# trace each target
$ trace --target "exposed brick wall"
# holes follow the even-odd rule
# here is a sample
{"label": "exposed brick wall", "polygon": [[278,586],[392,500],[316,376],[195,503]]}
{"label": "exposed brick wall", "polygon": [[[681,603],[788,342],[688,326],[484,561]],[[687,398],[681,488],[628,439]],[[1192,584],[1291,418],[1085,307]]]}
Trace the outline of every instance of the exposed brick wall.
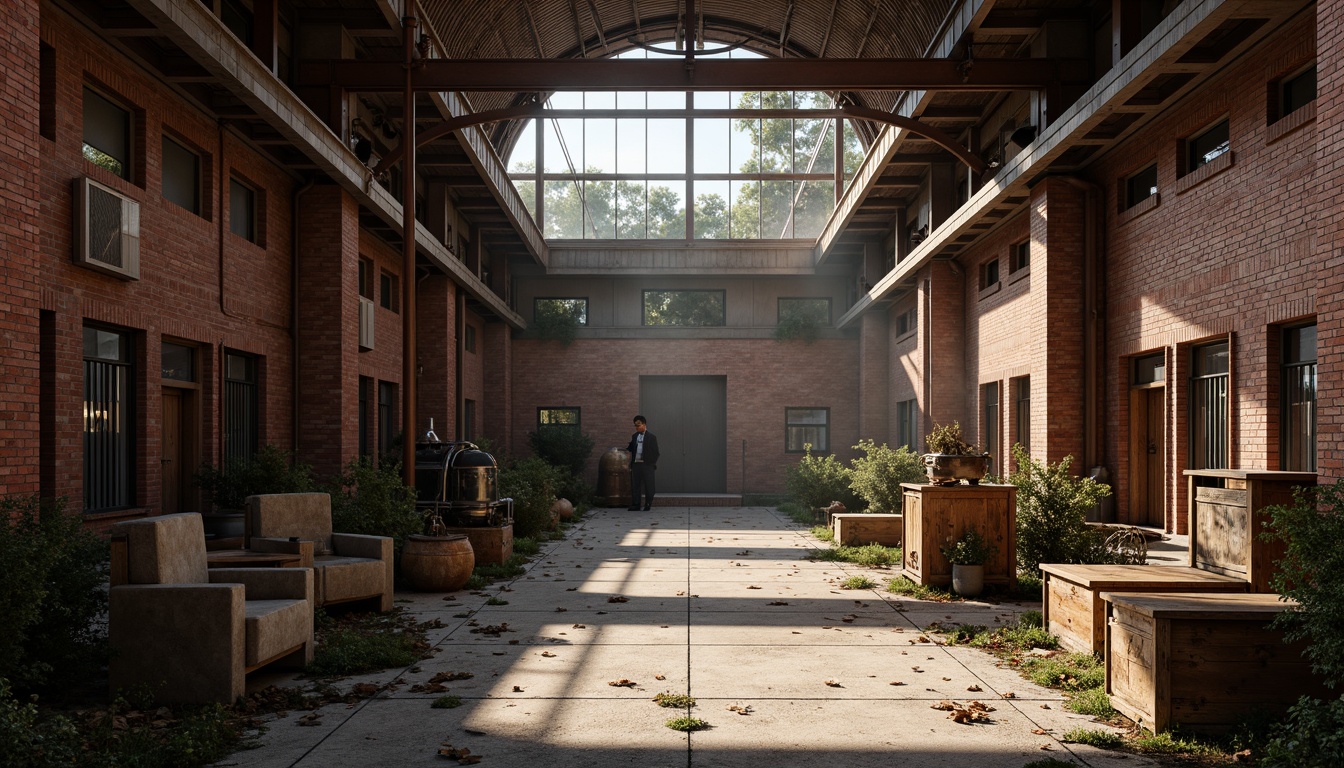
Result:
{"label": "exposed brick wall", "polygon": [[487,438],[497,446],[507,451],[511,443],[514,429],[514,392],[513,379],[515,358],[511,328],[503,322],[494,321],[484,324],[484,334],[481,339],[483,360],[488,361],[482,373],[482,394],[481,423],[478,427],[478,434]]}
{"label": "exposed brick wall", "polygon": [[975,421],[972,413],[968,411],[964,383],[966,379],[965,352],[966,342],[966,307],[964,281],[969,280],[962,269],[947,261],[932,263],[927,270],[930,306],[927,320],[921,313],[920,345],[929,344],[928,401],[922,409],[929,423],[922,425],[925,434],[936,424],[942,425],[958,422],[968,431],[972,431]]}
{"label": "exposed brick wall", "polygon": [[[401,307],[402,253],[363,230],[358,230],[359,255],[371,264],[370,277],[375,319],[375,347],[371,350],[361,350],[358,355],[357,365],[358,375],[371,379],[370,402],[366,425],[369,431],[368,443],[371,453],[378,453],[377,437],[379,433],[378,381],[396,384],[396,400],[393,405],[393,434],[402,427],[403,393],[402,388],[403,313]],[[391,309],[381,305],[381,281],[384,274],[392,276],[396,281],[392,288]],[[347,459],[354,455],[358,445],[353,445],[342,453]],[[417,340],[417,349],[426,339],[422,333]],[[417,295],[417,313],[422,302]],[[426,419],[420,418],[422,425],[427,423]],[[347,369],[347,376],[353,375]]]}
{"label": "exposed brick wall", "polygon": [[430,275],[419,284],[417,302],[417,349],[420,371],[417,383],[417,407],[419,424],[415,430],[417,438],[428,428],[429,420],[433,419],[435,433],[443,440],[454,439],[456,426],[456,292],[453,282],[445,275]]}
{"label": "exposed brick wall", "polygon": [[[1339,215],[1344,206],[1344,166],[1339,159],[1340,148],[1344,146],[1344,1],[1326,0],[1317,4],[1317,21],[1314,41],[1318,48],[1318,95],[1316,101],[1316,147],[1312,157],[1315,169],[1314,184],[1308,187],[1308,220],[1315,225],[1318,234],[1311,260],[1317,289],[1318,348],[1328,351],[1320,356],[1318,376],[1318,468],[1324,478],[1344,478],[1344,361],[1338,351],[1344,346],[1344,218]],[[1308,147],[1298,147],[1299,152],[1311,151]]]}
{"label": "exposed brick wall", "polygon": [[859,346],[859,382],[858,405],[860,421],[860,437],[870,439],[879,444],[890,443],[891,413],[894,409],[889,397],[889,374],[888,367],[890,343],[889,314],[885,312],[873,311],[865,314],[861,319]]}
{"label": "exposed brick wall", "polygon": [[1043,425],[1041,440],[1033,440],[1033,454],[1053,463],[1073,455],[1072,471],[1080,474],[1088,471],[1083,462],[1083,294],[1082,263],[1084,254],[1085,220],[1083,194],[1063,179],[1049,178],[1033,188],[1030,203],[1033,244],[1043,243],[1043,258],[1033,264],[1034,289],[1044,298],[1045,319],[1038,331],[1045,336],[1043,370],[1045,380],[1033,388],[1032,425]]}
{"label": "exposed brick wall", "polygon": [[[472,427],[475,434],[463,437],[470,439],[482,434],[483,403],[485,392],[484,324],[481,318],[473,313],[466,312],[465,323],[474,329],[475,351],[462,350],[462,398],[475,402],[476,422]],[[463,344],[458,344],[461,349]]]}
{"label": "exposed brick wall", "polygon": [[36,0],[16,0],[0,6],[0,24],[6,31],[0,43],[0,59],[6,74],[0,81],[0,132],[6,139],[0,143],[0,359],[5,373],[0,385],[0,497],[12,494],[30,494],[39,492],[39,404],[42,382],[39,367],[40,328],[39,315],[39,241],[38,180],[40,145],[45,142],[39,137],[39,35],[40,3]]}
{"label": "exposed brick wall", "polygon": [[[800,341],[746,340],[579,340],[567,347],[555,341],[514,340],[516,368],[513,380],[513,424],[509,446],[515,455],[528,455],[527,433],[534,430],[538,405],[582,407],[583,430],[594,437],[598,445],[588,464],[587,480],[595,484],[599,457],[611,444],[624,446],[630,433],[630,417],[638,412],[640,375],[727,376],[727,492],[783,493],[785,469],[800,457],[784,452],[784,408],[792,406],[830,406],[831,410],[830,440],[833,453],[846,462],[855,454],[850,447],[857,442],[858,347],[852,340],[819,340],[809,345]],[[741,444],[747,442],[744,478]]]}

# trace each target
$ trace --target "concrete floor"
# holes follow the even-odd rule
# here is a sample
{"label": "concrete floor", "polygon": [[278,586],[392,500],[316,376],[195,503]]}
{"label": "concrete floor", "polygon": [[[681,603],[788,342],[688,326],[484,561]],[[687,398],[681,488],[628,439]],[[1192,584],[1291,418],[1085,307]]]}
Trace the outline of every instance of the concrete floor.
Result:
{"label": "concrete floor", "polygon": [[[1039,603],[926,603],[882,591],[891,571],[803,560],[813,548],[827,546],[769,507],[667,507],[648,512],[596,509],[561,541],[549,543],[525,575],[475,594],[398,594],[398,603],[422,620],[439,618],[445,626],[429,634],[439,653],[409,669],[390,670],[341,683],[395,683],[375,698],[324,707],[314,725],[300,726],[300,712],[270,721],[257,749],[236,753],[219,766],[302,767],[456,765],[436,754],[444,744],[469,750],[488,765],[693,767],[708,766],[937,766],[1013,768],[1048,757],[1094,766],[1150,767],[1151,761],[1059,741],[1072,727],[1106,728],[1064,709],[1061,694],[1035,686],[976,649],[941,646],[919,630],[936,621],[988,625],[1012,621],[1022,610],[1039,610]],[[685,735],[664,725],[686,711],[661,708],[650,699],[664,690],[695,697],[693,712],[711,728]],[[429,706],[441,693],[412,693],[412,687],[444,672],[470,672],[472,677],[445,683],[465,704],[453,710]],[[989,723],[958,724],[930,706],[946,698],[962,704],[974,699],[994,707]],[[874,590],[843,590],[838,584],[851,575],[867,575],[880,586]],[[485,605],[492,596],[509,604]]]}

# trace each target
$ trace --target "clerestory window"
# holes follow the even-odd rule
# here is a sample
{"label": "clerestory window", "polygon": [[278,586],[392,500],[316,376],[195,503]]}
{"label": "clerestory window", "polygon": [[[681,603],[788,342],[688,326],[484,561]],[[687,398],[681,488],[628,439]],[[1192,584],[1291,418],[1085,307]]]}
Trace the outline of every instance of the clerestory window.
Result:
{"label": "clerestory window", "polygon": [[[508,164],[516,187],[547,239],[630,240],[691,240],[816,238],[833,210],[838,195],[862,161],[863,151],[854,128],[844,119],[729,115],[728,110],[832,109],[834,100],[822,92],[578,92],[552,94],[547,105],[552,110],[584,110],[583,117],[568,116],[530,121],[515,142]],[[637,48],[615,58],[644,58],[665,55]],[[762,58],[758,53],[737,49],[716,55],[731,58]],[[837,168],[836,146],[843,147]]]}

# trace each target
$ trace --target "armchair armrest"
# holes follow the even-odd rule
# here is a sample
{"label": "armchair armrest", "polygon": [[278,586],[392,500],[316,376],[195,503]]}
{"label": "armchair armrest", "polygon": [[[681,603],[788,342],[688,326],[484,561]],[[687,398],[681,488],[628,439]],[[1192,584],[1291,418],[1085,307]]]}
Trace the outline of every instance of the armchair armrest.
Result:
{"label": "armchair armrest", "polygon": [[313,570],[309,568],[216,568],[207,573],[212,584],[240,584],[244,586],[246,599],[260,600],[273,599],[306,599],[311,603],[314,599],[314,585]]}
{"label": "armchair armrest", "polygon": [[392,537],[342,533],[333,533],[331,538],[333,551],[341,555],[355,557],[361,557],[391,561],[393,554],[393,541]]}
{"label": "armchair armrest", "polygon": [[293,554],[299,555],[301,559],[300,566],[312,568],[316,542],[309,540],[296,540],[274,537],[253,537],[250,542],[250,549],[256,552],[270,553]]}
{"label": "armchair armrest", "polygon": [[243,680],[245,665],[245,588],[239,584],[153,584],[114,586],[109,591],[109,644],[113,652],[109,668],[110,691],[114,692],[140,684],[149,684],[163,701],[213,701],[230,702],[244,693]]}

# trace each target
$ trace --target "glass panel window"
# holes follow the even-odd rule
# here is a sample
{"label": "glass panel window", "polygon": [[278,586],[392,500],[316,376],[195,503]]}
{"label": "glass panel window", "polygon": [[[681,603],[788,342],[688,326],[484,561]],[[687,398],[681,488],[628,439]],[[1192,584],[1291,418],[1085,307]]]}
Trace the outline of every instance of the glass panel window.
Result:
{"label": "glass panel window", "polygon": [[198,215],[201,213],[200,198],[200,186],[201,164],[199,155],[164,135],[162,142],[162,193],[164,198],[184,209]]}
{"label": "glass panel window", "polygon": [[1226,469],[1228,454],[1228,394],[1230,353],[1227,342],[1195,347],[1192,351],[1192,374],[1190,384],[1190,420],[1189,428],[1190,464],[1192,469]]}
{"label": "glass panel window", "polygon": [[466,352],[475,354],[476,350],[476,328],[472,325],[468,324],[464,326],[464,348]]}
{"label": "glass panel window", "polygon": [[134,504],[134,432],[132,386],[134,376],[131,338],[129,334],[108,329],[85,327],[83,333],[84,358],[83,447],[83,478],[84,512],[93,512],[126,508]]}
{"label": "glass panel window", "polygon": [[1015,274],[1030,268],[1030,240],[1015,244],[1010,247],[1010,275]]}
{"label": "glass panel window", "polygon": [[85,159],[124,179],[131,179],[132,125],[131,112],[127,109],[85,86],[83,96],[83,154]]}
{"label": "glass panel window", "polygon": [[721,326],[725,324],[724,290],[644,290],[643,295],[643,324],[647,326],[690,326],[694,327]]}
{"label": "glass panel window", "polygon": [[786,427],[785,448],[787,453],[803,453],[810,445],[811,451],[819,453],[829,453],[829,408],[786,408]]}
{"label": "glass panel window", "polygon": [[999,434],[1000,408],[999,385],[996,381],[981,385],[981,412],[983,447],[990,455],[990,468],[994,467],[994,458],[999,449]]}
{"label": "glass panel window", "polygon": [[917,329],[917,309],[912,307],[897,317],[896,326],[896,335],[900,337],[912,332]]}
{"label": "glass panel window", "polygon": [[570,428],[577,430],[581,427],[581,409],[577,407],[538,407],[537,412],[537,425],[538,429],[559,427]]}
{"label": "glass panel window", "polygon": [[1317,326],[1311,325],[1284,329],[1282,345],[1282,406],[1281,464],[1284,471],[1317,471],[1317,431],[1316,408],[1317,370]]}
{"label": "glass panel window", "polygon": [[161,366],[163,379],[185,382],[195,382],[195,348],[188,346],[164,341],[161,346]]}
{"label": "glass panel window", "polygon": [[999,260],[996,258],[982,264],[980,270],[980,289],[984,290],[994,286],[999,283]]}
{"label": "glass panel window", "polygon": [[368,377],[359,376],[358,399],[358,447],[359,455],[363,457],[369,455],[369,447],[368,420],[372,394],[372,379]]}
{"label": "glass panel window", "polygon": [[1131,208],[1156,194],[1157,190],[1157,167],[1155,163],[1125,179],[1125,209]]}
{"label": "glass panel window", "polygon": [[1031,423],[1031,394],[1030,377],[1020,377],[1012,380],[1014,416],[1014,433],[1012,437],[1012,442],[1020,445],[1026,450],[1030,451]]}
{"label": "glass panel window", "polygon": [[469,399],[464,400],[462,432],[462,439],[469,441],[473,440],[475,435],[476,409],[476,401]]}
{"label": "glass panel window", "polygon": [[[394,450],[394,443],[398,433],[396,421],[397,384],[393,383],[380,381],[378,385],[378,448],[380,456],[389,456]],[[394,457],[390,460],[396,461],[399,457]]]}
{"label": "glass panel window", "polygon": [[400,295],[398,277],[386,272],[380,273],[380,306],[394,312],[399,312],[399,301]]}
{"label": "glass panel window", "polygon": [[230,179],[230,231],[235,235],[251,242],[257,242],[256,214],[256,195],[255,191],[237,179]]}
{"label": "glass panel window", "polygon": [[372,286],[373,280],[373,267],[371,261],[363,258],[359,259],[358,290],[360,296],[372,300],[373,296],[373,290]]}
{"label": "glass panel window", "polygon": [[897,402],[897,446],[904,446],[918,452],[917,441],[917,418],[916,403],[914,399]]}
{"label": "glass panel window", "polygon": [[225,379],[223,412],[224,434],[224,458],[226,462],[253,457],[258,447],[259,425],[257,359],[253,356],[230,352],[225,352]]}
{"label": "glass panel window", "polygon": [[778,298],[778,320],[782,323],[786,318],[797,317],[802,321],[820,325],[829,325],[831,321],[831,303],[830,298]]}
{"label": "glass panel window", "polygon": [[556,316],[562,314],[570,316],[580,325],[588,325],[588,298],[535,298],[534,303],[534,317],[545,315]]}
{"label": "glass panel window", "polygon": [[1316,99],[1317,93],[1317,69],[1314,64],[1307,69],[1282,81],[1280,91],[1280,116],[1286,116]]}
{"label": "glass panel window", "polygon": [[1134,358],[1132,380],[1134,385],[1161,383],[1165,381],[1165,352]]}
{"label": "glass panel window", "polygon": [[1187,154],[1186,161],[1186,169],[1187,173],[1207,164],[1230,150],[1229,121],[1225,119],[1202,133],[1186,141]]}

